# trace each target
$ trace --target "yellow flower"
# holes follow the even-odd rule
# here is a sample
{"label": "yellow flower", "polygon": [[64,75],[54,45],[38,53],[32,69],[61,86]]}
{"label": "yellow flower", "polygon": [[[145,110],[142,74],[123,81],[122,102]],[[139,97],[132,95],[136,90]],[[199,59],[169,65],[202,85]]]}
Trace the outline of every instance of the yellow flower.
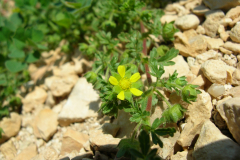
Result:
{"label": "yellow flower", "polygon": [[118,74],[114,72],[112,72],[112,75],[114,76],[110,76],[109,81],[112,85],[114,85],[113,91],[117,93],[118,94],[117,97],[118,99],[123,100],[126,98],[128,100],[130,100],[132,96],[132,94],[136,96],[141,96],[143,92],[137,89],[138,88],[141,86],[141,82],[137,80],[141,79],[139,78],[141,77],[139,72],[136,73],[131,76],[131,72],[130,70],[126,71],[125,66],[121,65],[119,65],[118,68]]}

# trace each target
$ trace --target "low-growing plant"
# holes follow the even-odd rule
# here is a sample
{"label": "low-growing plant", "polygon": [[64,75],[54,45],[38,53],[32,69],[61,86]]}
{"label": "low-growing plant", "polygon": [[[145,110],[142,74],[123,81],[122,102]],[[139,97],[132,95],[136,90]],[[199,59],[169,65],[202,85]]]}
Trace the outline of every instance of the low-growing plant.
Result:
{"label": "low-growing plant", "polygon": [[[133,159],[140,159],[149,160],[160,159],[157,155],[157,149],[151,149],[150,135],[153,143],[163,147],[164,145],[159,136],[169,135],[173,136],[176,131],[175,128],[164,128],[167,123],[176,123],[182,118],[186,110],[179,104],[172,105],[159,90],[165,88],[170,91],[174,91],[181,96],[183,101],[190,103],[196,101],[198,93],[202,93],[196,89],[199,86],[188,84],[185,76],[179,77],[176,71],[166,79],[161,78],[165,71],[163,67],[175,64],[172,59],[178,55],[178,50],[169,47],[165,45],[160,46],[152,39],[152,35],[161,36],[165,44],[172,41],[174,33],[179,31],[173,27],[173,23],[160,24],[160,17],[164,14],[157,9],[148,8],[148,5],[142,1],[132,0],[125,1],[120,0],[116,1],[108,1],[102,2],[102,6],[112,6],[107,9],[100,11],[99,15],[106,10],[108,14],[112,15],[110,19],[106,22],[109,26],[105,26],[93,36],[89,36],[87,43],[80,43],[80,50],[86,54],[94,57],[93,70],[85,74],[86,79],[93,84],[94,88],[99,91],[102,103],[100,110],[106,115],[113,116],[117,118],[119,110],[123,110],[131,115],[130,121],[137,123],[131,138],[122,139],[118,146],[119,150],[116,156],[118,158],[124,156]],[[162,116],[158,118],[151,124],[150,121],[152,107],[156,105],[159,100],[164,101],[168,107],[162,114]],[[147,85],[144,85],[140,79],[142,74],[146,74]],[[152,81],[152,77],[156,78],[155,82]],[[162,124],[163,128],[159,128]]]}
{"label": "low-growing plant", "polygon": [[[175,123],[182,118],[186,110],[179,104],[171,104],[159,90],[164,88],[170,91],[174,91],[181,96],[183,101],[190,103],[196,101],[197,96],[200,92],[195,85],[188,84],[185,77],[179,77],[176,71],[166,79],[161,78],[165,71],[163,67],[175,64],[172,59],[178,55],[178,50],[169,47],[173,40],[173,35],[178,31],[172,23],[161,24],[160,19],[164,12],[152,6],[163,6],[165,1],[159,3],[154,0],[73,0],[69,1],[59,0],[52,1],[42,0],[16,0],[16,9],[10,18],[0,17],[0,46],[2,49],[0,56],[0,78],[1,96],[0,103],[8,101],[5,106],[0,105],[0,118],[9,114],[9,106],[20,106],[21,102],[19,98],[15,97],[18,87],[29,80],[29,75],[26,69],[29,63],[34,63],[38,60],[42,51],[54,48],[58,45],[59,41],[63,39],[68,41],[61,49],[66,52],[72,51],[78,47],[81,52],[94,60],[93,69],[85,74],[86,79],[93,84],[94,88],[99,91],[100,97],[102,102],[100,111],[106,115],[118,117],[118,111],[123,110],[131,115],[130,121],[137,123],[131,138],[122,139],[118,146],[119,150],[116,156],[120,157],[124,156],[133,159],[140,159],[149,160],[160,159],[157,155],[157,149],[151,149],[150,140],[161,147],[165,146],[159,137],[160,136],[168,135],[173,136],[176,131],[175,128],[165,128],[166,123]],[[152,124],[150,122],[152,108],[157,104],[159,100],[164,101],[168,107],[162,114],[162,116],[154,120]],[[141,81],[141,75],[146,74],[146,84]],[[155,43],[154,36],[162,40]],[[156,77],[156,81],[152,82],[152,77]],[[0,127],[0,136],[3,131]],[[158,128],[162,125],[163,128]]]}

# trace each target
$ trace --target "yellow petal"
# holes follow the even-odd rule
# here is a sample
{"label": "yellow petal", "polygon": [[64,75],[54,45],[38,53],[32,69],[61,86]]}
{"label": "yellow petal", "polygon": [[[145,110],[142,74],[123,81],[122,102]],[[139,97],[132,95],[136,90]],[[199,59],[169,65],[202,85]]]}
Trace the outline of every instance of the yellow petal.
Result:
{"label": "yellow petal", "polygon": [[118,85],[118,81],[115,77],[111,76],[110,75],[109,82],[113,85]]}
{"label": "yellow petal", "polygon": [[119,65],[118,68],[118,72],[122,78],[125,76],[125,66],[123,65]]}
{"label": "yellow petal", "polygon": [[135,82],[139,80],[140,78],[141,77],[139,72],[138,72],[134,74],[130,77],[130,81],[132,82]]}
{"label": "yellow petal", "polygon": [[135,88],[130,88],[130,91],[133,95],[138,96],[142,95],[143,92]]}
{"label": "yellow petal", "polygon": [[125,99],[124,92],[125,91],[121,91],[117,96],[118,99],[123,100]]}

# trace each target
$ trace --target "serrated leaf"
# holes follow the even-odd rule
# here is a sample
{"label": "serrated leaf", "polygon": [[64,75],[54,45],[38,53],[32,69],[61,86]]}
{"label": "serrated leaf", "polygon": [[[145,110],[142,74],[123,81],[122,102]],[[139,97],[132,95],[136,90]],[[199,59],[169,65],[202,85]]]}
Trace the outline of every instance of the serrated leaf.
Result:
{"label": "serrated leaf", "polygon": [[124,156],[127,151],[127,148],[120,148],[117,153],[116,156],[116,158],[120,158],[120,157]]}
{"label": "serrated leaf", "polygon": [[160,136],[168,135],[173,136],[176,131],[176,129],[174,128],[161,128],[157,129],[153,132],[159,135]]}
{"label": "serrated leaf", "polygon": [[129,153],[135,157],[142,158],[144,158],[144,156],[142,155],[143,154],[138,151],[138,150],[130,148],[128,151],[131,152]]}
{"label": "serrated leaf", "polygon": [[152,149],[149,153],[146,158],[146,160],[152,160],[155,155],[156,157],[158,149],[156,148],[154,149]]}
{"label": "serrated leaf", "polygon": [[166,54],[159,59],[158,58],[158,62],[164,62],[165,61],[166,62],[171,60],[178,55],[179,51],[174,48],[171,48]]}
{"label": "serrated leaf", "polygon": [[15,73],[23,70],[27,68],[27,64],[25,63],[19,62],[15,60],[9,60],[5,62],[5,65],[7,69],[11,72]]}
{"label": "serrated leaf", "polygon": [[147,155],[148,152],[150,148],[150,137],[148,133],[144,130],[142,130],[138,138],[140,143],[140,147],[143,155]]}
{"label": "serrated leaf", "polygon": [[157,135],[153,132],[151,132],[152,138],[152,140],[154,144],[158,144],[161,148],[163,147],[163,143]]}

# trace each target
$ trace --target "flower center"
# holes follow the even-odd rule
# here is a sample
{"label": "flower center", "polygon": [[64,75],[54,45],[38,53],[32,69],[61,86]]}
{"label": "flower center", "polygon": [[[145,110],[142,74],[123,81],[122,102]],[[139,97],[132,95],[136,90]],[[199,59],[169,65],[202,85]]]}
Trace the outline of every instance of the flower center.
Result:
{"label": "flower center", "polygon": [[126,78],[124,78],[119,81],[119,86],[124,90],[128,90],[131,86],[131,84],[130,79]]}

